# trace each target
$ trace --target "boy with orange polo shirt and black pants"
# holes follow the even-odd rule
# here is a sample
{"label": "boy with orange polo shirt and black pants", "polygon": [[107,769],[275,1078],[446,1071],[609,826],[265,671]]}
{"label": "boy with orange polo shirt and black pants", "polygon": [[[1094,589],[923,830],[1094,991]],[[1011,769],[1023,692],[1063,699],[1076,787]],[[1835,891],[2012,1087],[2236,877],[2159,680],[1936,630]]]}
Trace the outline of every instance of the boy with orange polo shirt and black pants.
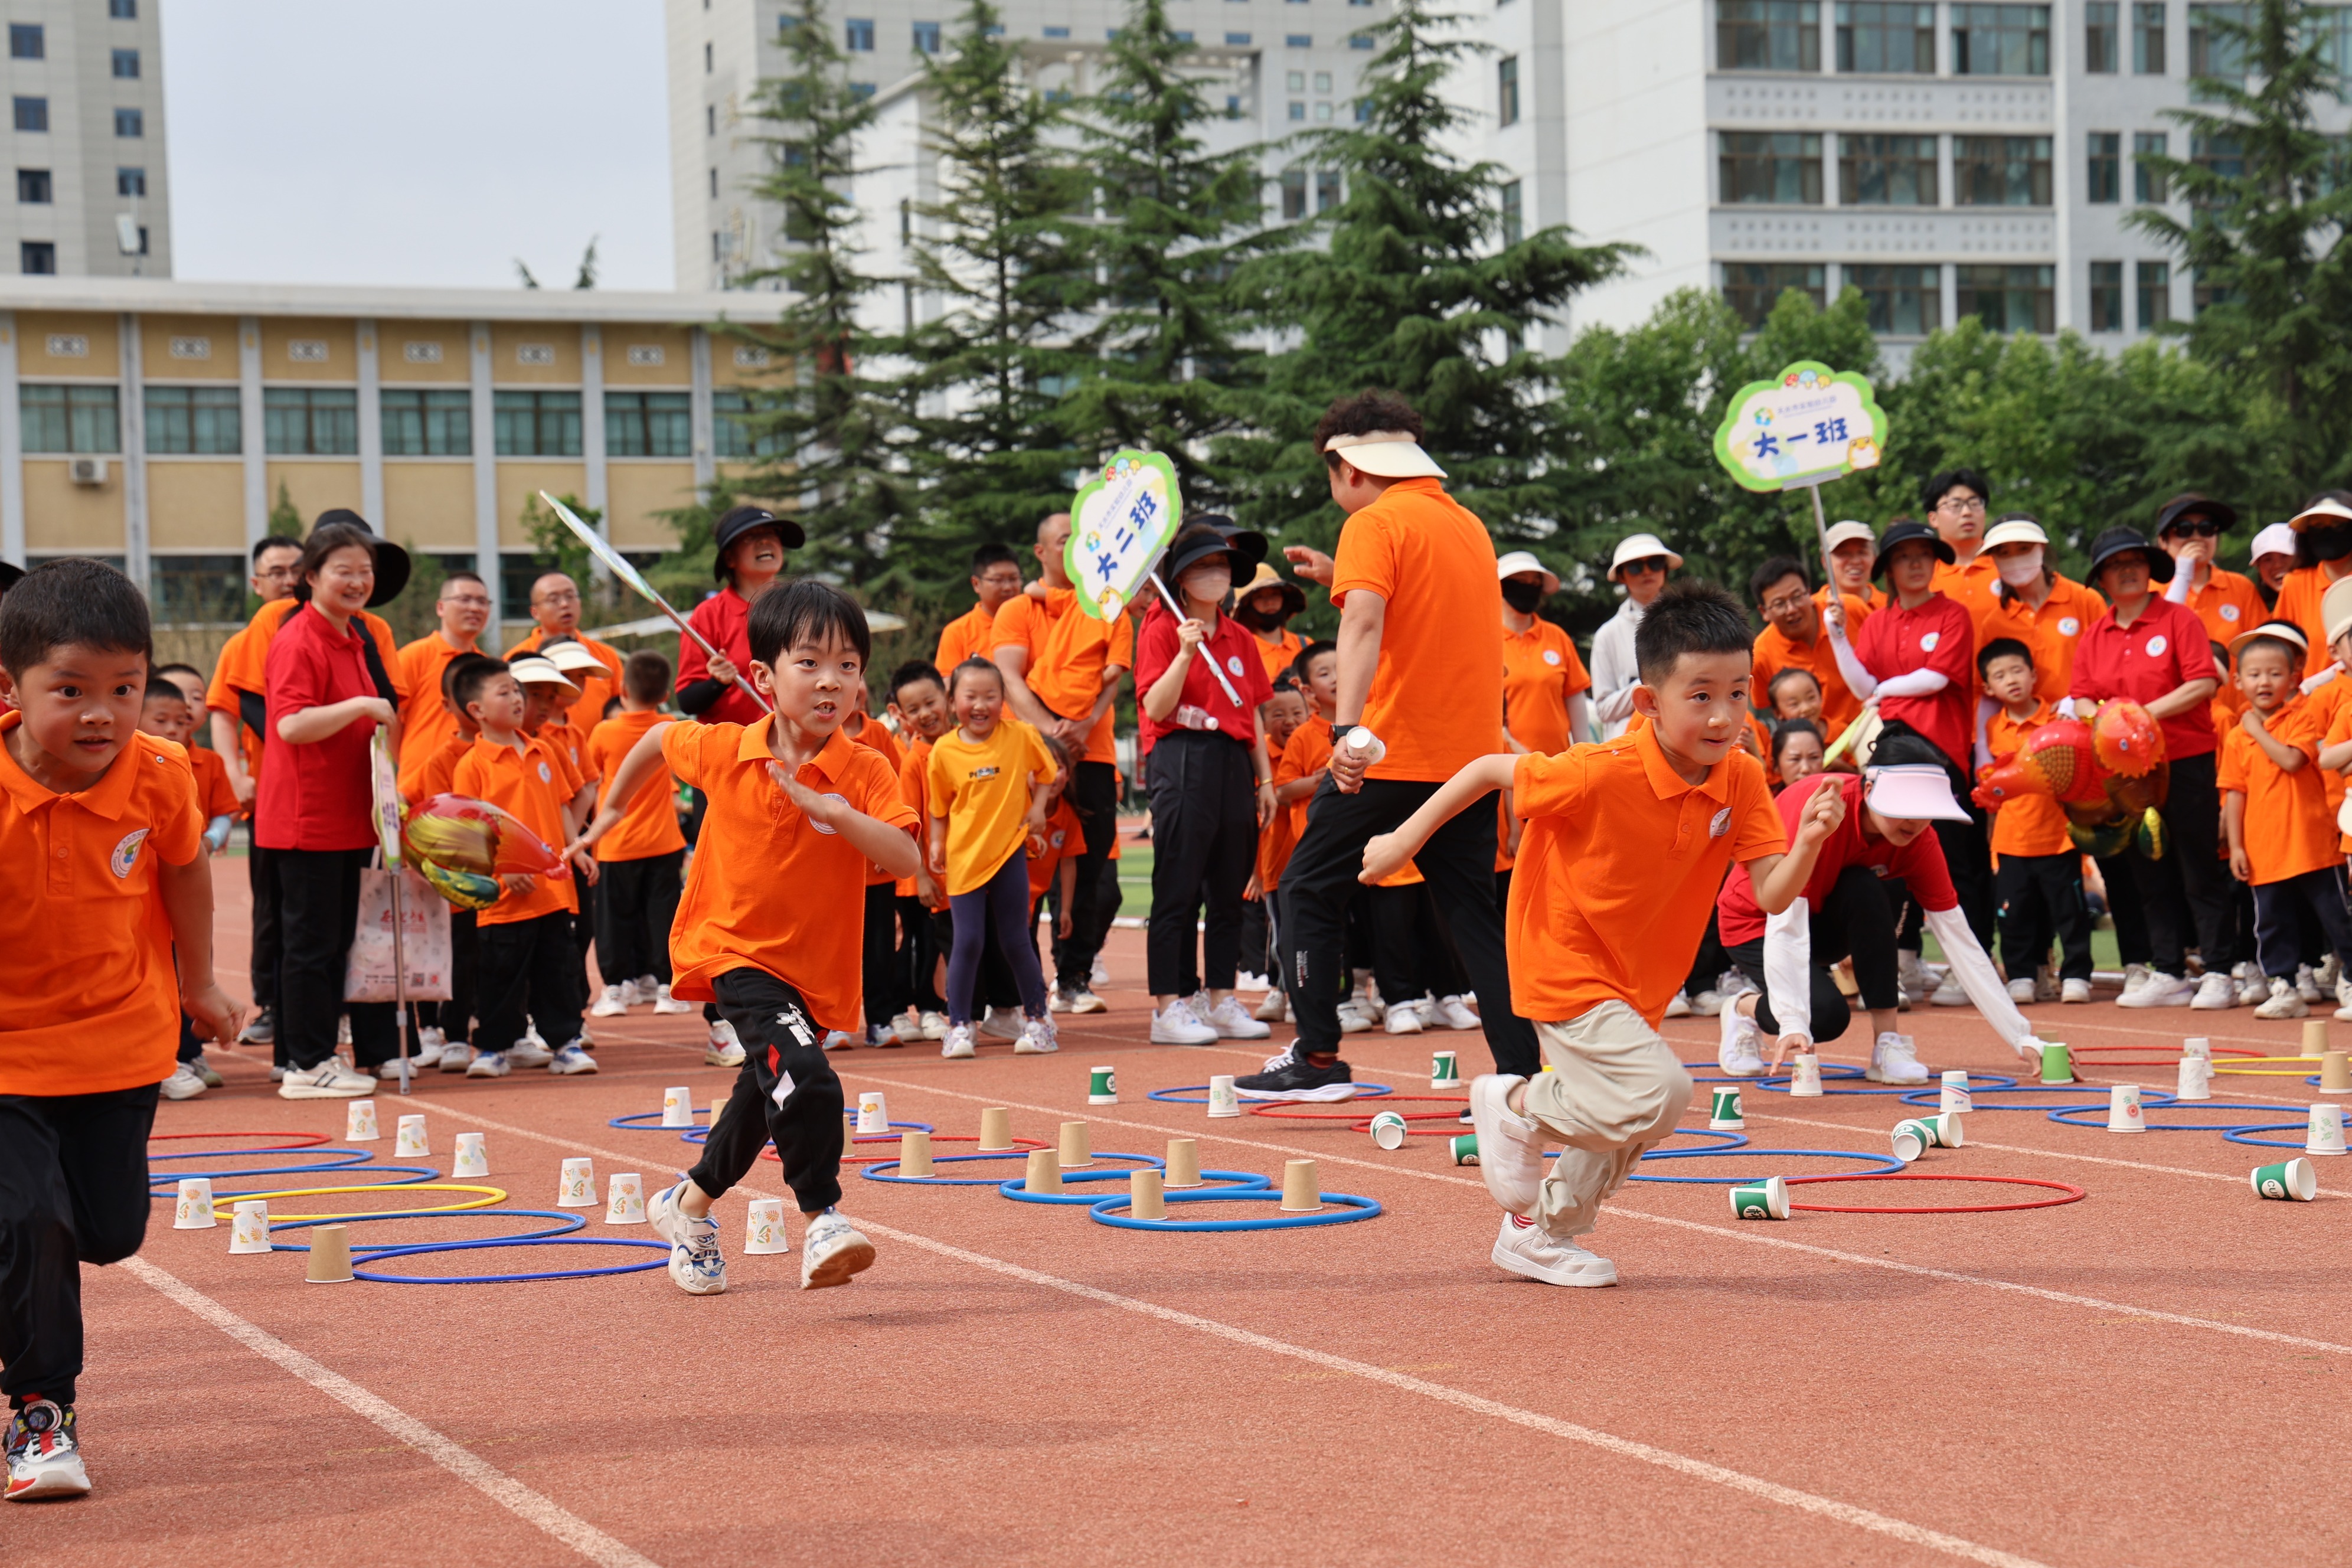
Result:
{"label": "boy with orange polo shirt and black pants", "polygon": [[[2090,1003],[2093,968],[2090,919],[2082,890],[2081,850],[2073,841],[2063,807],[2049,795],[2028,795],[2005,802],[1993,814],[1990,847],[1998,859],[1996,881],[2000,942],[2011,1001],[2021,1004],[2056,1000],[2075,1004]],[[1997,766],[2019,752],[2027,737],[2055,716],[2049,703],[2036,696],[2038,675],[2031,648],[2021,639],[1998,637],[1978,651],[1977,663],[1986,696],[1998,705],[1987,722],[1987,744]],[[2049,973],[2048,952],[2054,933],[2063,954],[2056,977]]]}
{"label": "boy with orange polo shirt and black pants", "polygon": [[85,1365],[80,1268],[128,1258],[142,1243],[150,1205],[146,1149],[161,1082],[172,1072],[183,1007],[206,1036],[227,1043],[240,1026],[240,1010],[213,982],[211,882],[192,773],[180,747],[136,732],[152,651],[147,602],[122,574],[95,562],[68,558],[29,572],[0,599],[0,851],[10,896],[0,901],[0,952],[11,956],[12,984],[0,990],[0,1384],[12,1407],[5,1437],[6,1499],[21,1502],[85,1495],[91,1486],[77,1443],[76,1383]]}
{"label": "boy with orange polo shirt and black pants", "polygon": [[736,1086],[688,1177],[647,1200],[647,1219],[672,1248],[669,1276],[688,1294],[720,1294],[727,1282],[712,1203],[740,1182],[772,1139],[807,1226],[802,1247],[802,1288],[842,1285],[874,1261],[873,1244],[837,1213],[845,1094],[822,1046],[825,1032],[855,1030],[861,1016],[861,910],[868,863],[900,878],[917,869],[916,823],[882,754],[841,734],[871,649],[864,612],[837,589],[806,579],[771,587],[751,604],[747,679],[774,710],[751,725],[671,722],[650,729],[610,780],[605,804],[578,848],[615,826],[638,787],[662,768],[703,792],[707,802],[698,848],[671,940],[675,993],[691,1000],[715,999],[746,1047]]}
{"label": "boy with orange polo shirt and black pants", "polygon": [[[604,990],[593,1011],[600,1016],[623,1015],[631,1001],[652,1005],[656,1014],[689,1014],[694,1008],[670,995],[669,933],[681,890],[686,844],[670,790],[640,790],[616,828],[599,840],[594,850],[600,871],[594,897],[601,905],[593,934]],[[644,649],[629,656],[623,668],[621,698],[624,712],[598,723],[588,736],[585,750],[591,776],[609,782],[623,760],[649,730],[664,721],[658,708],[671,688],[672,668],[661,654]]]}
{"label": "boy with orange polo shirt and black pants", "polygon": [[[1750,639],[1746,615],[1729,595],[1707,584],[1670,583],[1647,608],[1636,634],[1634,709],[1650,721],[1618,739],[1558,754],[1485,755],[1464,767],[1395,829],[1366,844],[1360,875],[1368,884],[1404,865],[1451,816],[1476,816],[1491,835],[1491,795],[1507,786],[1524,826],[1508,908],[1512,1009],[1537,1023],[1546,1072],[1480,1076],[1470,1094],[1483,1178],[1505,1212],[1490,1258],[1499,1268],[1550,1284],[1593,1287],[1616,1283],[1616,1267],[1575,1241],[1593,1229],[1599,1205],[1650,1148],[1672,1134],[1692,1092],[1691,1079],[1656,1026],[1687,969],[1729,867],[1748,868],[1760,909],[1777,915],[1803,892],[1822,843],[1845,818],[1841,790],[1818,789],[1800,810],[1791,850],[1760,764],[1736,745],[1747,711]],[[1540,1160],[1548,1139],[1565,1145],[1549,1177]]]}

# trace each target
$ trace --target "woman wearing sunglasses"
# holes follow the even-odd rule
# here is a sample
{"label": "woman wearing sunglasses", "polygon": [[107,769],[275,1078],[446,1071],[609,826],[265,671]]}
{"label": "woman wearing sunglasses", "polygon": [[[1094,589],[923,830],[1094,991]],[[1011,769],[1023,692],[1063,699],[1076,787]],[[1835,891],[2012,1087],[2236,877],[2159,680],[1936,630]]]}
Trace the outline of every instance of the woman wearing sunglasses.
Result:
{"label": "woman wearing sunglasses", "polygon": [[2214,565],[2221,537],[2238,522],[2237,514],[2228,504],[2189,492],[2167,501],[2158,515],[2157,542],[2174,561],[2176,571],[2164,596],[2190,609],[2204,626],[2209,641],[2227,646],[2264,619],[2266,613],[2258,590],[2250,578]]}
{"label": "woman wearing sunglasses", "polygon": [[1591,669],[1592,710],[1604,741],[1623,734],[1633,714],[1633,690],[1639,679],[1634,658],[1634,637],[1645,608],[1663,590],[1670,570],[1682,567],[1683,560],[1653,534],[1638,533],[1622,540],[1616,548],[1606,577],[1622,585],[1626,595],[1614,616],[1594,633]]}

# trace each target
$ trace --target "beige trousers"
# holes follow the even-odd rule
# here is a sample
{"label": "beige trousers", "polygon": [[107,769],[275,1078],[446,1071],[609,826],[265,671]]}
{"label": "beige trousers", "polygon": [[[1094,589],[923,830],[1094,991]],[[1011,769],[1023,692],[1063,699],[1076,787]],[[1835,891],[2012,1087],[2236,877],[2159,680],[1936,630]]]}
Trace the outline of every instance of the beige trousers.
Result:
{"label": "beige trousers", "polygon": [[1530,1080],[1525,1097],[1525,1112],[1566,1146],[1542,1185],[1536,1219],[1549,1236],[1568,1239],[1592,1232],[1601,1202],[1625,1181],[1636,1160],[1672,1133],[1693,1095],[1693,1082],[1665,1042],[1627,1003],[1612,999],[1573,1019],[1534,1026],[1549,1068]]}

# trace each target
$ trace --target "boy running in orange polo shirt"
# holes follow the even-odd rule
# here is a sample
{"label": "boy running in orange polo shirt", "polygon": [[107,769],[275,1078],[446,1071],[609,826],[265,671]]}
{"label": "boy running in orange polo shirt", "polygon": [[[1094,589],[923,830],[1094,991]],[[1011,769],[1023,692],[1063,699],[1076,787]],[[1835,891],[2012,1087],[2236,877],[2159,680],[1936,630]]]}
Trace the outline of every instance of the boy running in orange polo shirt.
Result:
{"label": "boy running in orange polo shirt", "polygon": [[213,982],[211,871],[204,858],[193,774],[179,746],[136,733],[152,651],[147,601],[117,570],[71,558],[27,573],[0,602],[0,858],[10,895],[0,902],[0,952],[12,957],[12,984],[0,991],[0,1389],[8,1394],[5,1498],[24,1501],[83,1495],[91,1487],[76,1439],[76,1383],[84,1367],[81,1265],[115,1263],[140,1249],[151,1209],[145,1147],[184,1008],[205,1036],[226,1043],[238,1030],[242,1012]]}
{"label": "boy running in orange polo shirt", "polygon": [[[1575,1287],[1615,1284],[1616,1268],[1573,1239],[1593,1229],[1599,1205],[1649,1148],[1671,1134],[1691,1095],[1691,1080],[1655,1026],[1687,971],[1729,865],[1748,868],[1761,908],[1777,914],[1803,890],[1821,845],[1844,816],[1839,791],[1820,790],[1801,811],[1796,846],[1790,851],[1760,765],[1736,746],[1747,711],[1751,637],[1738,602],[1711,584],[1671,583],[1649,606],[1637,631],[1635,707],[1650,722],[1616,740],[1553,755],[1489,755],[1468,763],[1395,830],[1368,842],[1360,878],[1369,884],[1403,865],[1446,819],[1496,789],[1510,788],[1514,810],[1526,820],[1507,914],[1513,1010],[1535,1023],[1549,1072],[1477,1078],[1471,1097],[1484,1179],[1506,1212],[1490,1256],[1498,1268],[1547,1282]],[[1549,1176],[1543,1175],[1540,1152],[1548,1137],[1566,1145]]]}
{"label": "boy running in orange polo shirt", "polygon": [[650,729],[612,778],[604,806],[576,848],[612,830],[641,785],[664,764],[708,800],[692,868],[671,939],[675,994],[692,1000],[716,999],[747,1049],[732,1094],[688,1178],[648,1199],[648,1221],[672,1247],[669,1275],[688,1294],[719,1294],[727,1282],[712,1203],[741,1180],[772,1138],[807,1225],[801,1255],[803,1289],[842,1284],[873,1262],[873,1244],[835,1210],[845,1136],[843,1089],[821,1045],[826,1031],[854,1029],[860,1016],[860,910],[868,861],[899,877],[914,874],[916,822],[880,754],[840,734],[871,648],[863,611],[835,588],[807,579],[774,585],[750,605],[748,679],[774,710],[751,725],[669,722]]}
{"label": "boy running in orange polo shirt", "polygon": [[[614,830],[594,847],[599,869],[594,942],[604,985],[591,1015],[606,1016],[625,1015],[629,1006],[650,1003],[656,1015],[689,1015],[695,1008],[670,994],[669,934],[682,889],[686,842],[677,816],[674,780],[670,788],[640,790]],[[647,731],[663,721],[659,710],[673,683],[671,665],[661,654],[645,649],[628,656],[621,678],[622,713],[600,722],[588,734],[585,750],[590,775],[605,781],[606,799],[617,768]]]}
{"label": "boy running in orange polo shirt", "polygon": [[2347,919],[2346,869],[2336,851],[2336,826],[2326,811],[2318,756],[2324,720],[2297,690],[2298,676],[2306,659],[2306,635],[2294,623],[2272,620],[2236,638],[2231,649],[2247,706],[2236,727],[2224,733],[2217,770],[2232,874],[2254,891],[2256,956],[2268,984],[2269,997],[2255,1009],[2257,1018],[2302,1018],[2310,1011],[2296,986],[2301,915],[2307,910],[2339,961],[2352,966],[2352,917]]}

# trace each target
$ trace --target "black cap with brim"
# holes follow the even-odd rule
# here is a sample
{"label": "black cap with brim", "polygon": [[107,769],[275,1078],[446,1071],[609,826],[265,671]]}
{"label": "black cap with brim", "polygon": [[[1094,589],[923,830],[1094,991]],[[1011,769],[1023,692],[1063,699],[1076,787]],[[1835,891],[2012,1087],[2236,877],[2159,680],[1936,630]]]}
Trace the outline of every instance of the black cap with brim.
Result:
{"label": "black cap with brim", "polygon": [[[335,523],[348,524],[373,537],[375,584],[365,607],[374,609],[390,603],[404,590],[412,573],[410,557],[404,548],[375,536],[375,531],[361,515],[348,508],[334,508],[323,512],[314,521],[313,531]],[[307,603],[311,597],[308,584],[298,580],[293,595],[298,601]]]}
{"label": "black cap with brim", "polygon": [[2185,516],[2201,514],[2212,520],[2225,531],[2235,527],[2239,520],[2234,509],[2228,504],[2190,492],[2176,496],[2161,508],[2158,516],[2155,532],[2159,540],[2175,522]]}
{"label": "black cap with brim", "polygon": [[761,528],[773,529],[787,551],[805,545],[805,532],[797,522],[779,517],[765,508],[744,504],[730,510],[719,519],[714,530],[714,577],[723,580],[726,576],[725,557],[730,547],[745,534]]}
{"label": "black cap with brim", "polygon": [[1897,546],[1915,541],[1927,544],[1940,562],[1948,566],[1956,563],[1956,552],[1929,525],[1912,520],[1893,525],[1879,541],[1872,569],[1872,578],[1876,579],[1885,576],[1890,556]]}
{"label": "black cap with brim", "polygon": [[2169,554],[2154,545],[2137,531],[2126,526],[2119,526],[2104,531],[2093,541],[2086,577],[2095,586],[2105,565],[2115,556],[2134,551],[2141,552],[2147,559],[2151,581],[2158,583],[2168,583],[2174,575],[2174,563]]}
{"label": "black cap with brim", "polygon": [[1180,551],[1172,549],[1163,560],[1160,569],[1162,578],[1172,586],[1189,566],[1213,555],[1226,554],[1238,563],[1234,574],[1237,589],[1245,579],[1244,574],[1254,572],[1267,552],[1266,537],[1254,531],[1215,529],[1216,540],[1197,540]]}

